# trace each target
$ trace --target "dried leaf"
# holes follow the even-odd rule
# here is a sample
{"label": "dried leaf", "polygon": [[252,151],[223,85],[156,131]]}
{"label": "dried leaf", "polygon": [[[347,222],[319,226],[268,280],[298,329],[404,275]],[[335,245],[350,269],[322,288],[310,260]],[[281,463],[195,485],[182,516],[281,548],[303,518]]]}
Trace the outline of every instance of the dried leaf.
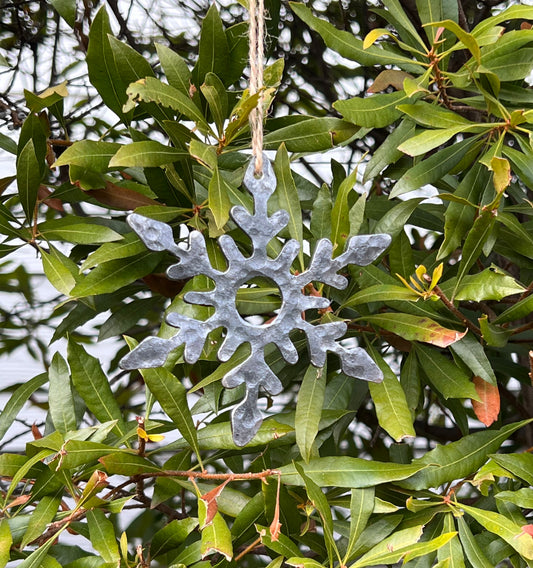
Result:
{"label": "dried leaf", "polygon": [[280,489],[281,477],[282,476],[278,475],[278,482],[275,507],[273,519],[270,525],[269,530],[271,538],[273,542],[277,541],[281,532],[281,527],[282,525],[279,520],[280,516]]}
{"label": "dried leaf", "polygon": [[206,509],[207,509],[205,521],[202,527],[202,529],[212,523],[215,516],[218,511],[218,507],[217,500],[224,488],[229,482],[232,479],[228,479],[207,493],[201,496],[200,499],[206,503]]}
{"label": "dried leaf", "polygon": [[473,409],[478,419],[487,427],[491,425],[498,417],[500,409],[500,397],[498,387],[487,382],[478,376],[474,376],[473,380],[475,388],[481,401],[472,400]]}

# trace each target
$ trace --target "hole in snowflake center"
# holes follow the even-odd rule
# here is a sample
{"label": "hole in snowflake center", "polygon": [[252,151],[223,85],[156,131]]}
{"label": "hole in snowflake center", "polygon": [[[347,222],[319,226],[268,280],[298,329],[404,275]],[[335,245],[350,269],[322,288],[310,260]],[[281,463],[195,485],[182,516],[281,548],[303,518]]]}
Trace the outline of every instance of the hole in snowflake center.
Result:
{"label": "hole in snowflake center", "polygon": [[276,317],[282,303],[282,296],[279,286],[271,279],[267,277],[257,277],[249,280],[243,283],[237,292],[235,300],[237,310],[240,316],[249,324],[259,327],[272,324]]}

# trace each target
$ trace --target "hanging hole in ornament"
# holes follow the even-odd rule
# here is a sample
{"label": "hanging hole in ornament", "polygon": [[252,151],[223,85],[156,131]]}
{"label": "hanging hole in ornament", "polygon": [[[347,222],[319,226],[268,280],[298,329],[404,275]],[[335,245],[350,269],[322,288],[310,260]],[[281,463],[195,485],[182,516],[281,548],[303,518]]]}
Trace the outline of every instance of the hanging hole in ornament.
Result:
{"label": "hanging hole in ornament", "polygon": [[244,282],[237,292],[236,297],[236,305],[238,313],[249,323],[253,325],[267,325],[272,323],[276,317],[281,305],[281,292],[277,284],[271,279],[267,277],[257,277]]}

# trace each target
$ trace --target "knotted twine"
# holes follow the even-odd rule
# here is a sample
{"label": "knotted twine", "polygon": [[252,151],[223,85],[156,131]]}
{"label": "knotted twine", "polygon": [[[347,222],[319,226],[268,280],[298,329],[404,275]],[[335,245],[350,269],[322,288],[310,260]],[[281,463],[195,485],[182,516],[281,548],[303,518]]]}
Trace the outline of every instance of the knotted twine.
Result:
{"label": "knotted twine", "polygon": [[264,0],[249,0],[249,46],[250,80],[249,91],[251,96],[260,92],[257,104],[250,114],[250,120],[252,153],[255,158],[255,176],[261,176],[263,168],[263,95],[262,89],[263,87],[264,47],[264,29],[265,25],[264,6]]}

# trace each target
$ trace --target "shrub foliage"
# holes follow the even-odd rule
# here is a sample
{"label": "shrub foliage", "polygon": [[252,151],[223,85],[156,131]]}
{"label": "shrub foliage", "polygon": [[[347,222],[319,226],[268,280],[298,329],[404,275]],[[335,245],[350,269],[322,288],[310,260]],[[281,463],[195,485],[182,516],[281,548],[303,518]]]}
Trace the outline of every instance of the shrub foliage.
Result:
{"label": "shrub foliage", "polygon": [[[260,99],[243,88],[247,56],[246,21],[233,22],[213,4],[203,18],[197,58],[182,58],[169,42],[158,43],[146,60],[137,42],[123,42],[114,37],[105,5],[92,18],[84,59],[90,83],[103,102],[78,139],[63,111],[71,99],[69,82],[52,85],[43,93],[24,92],[26,113],[16,142],[1,133],[0,146],[16,158],[16,175],[0,180],[1,291],[24,294],[29,305],[36,306],[33,278],[13,261],[23,245],[36,249],[46,278],[58,293],[53,312],[22,316],[2,308],[6,331],[2,354],[23,348],[43,362],[43,373],[12,387],[0,418],[0,436],[11,436],[14,421],[33,435],[23,449],[0,454],[2,514],[0,522],[0,567],[17,560],[20,567],[180,566],[361,567],[401,563],[408,568],[530,566],[533,561],[533,490],[531,356],[533,297],[533,96],[527,80],[533,67],[533,7],[516,4],[471,23],[467,2],[384,0],[374,12],[378,27],[341,30],[308,5],[292,1],[286,11],[317,44],[341,56],[346,64],[331,63],[337,78],[370,83],[365,95],[335,101],[325,112],[301,99],[296,112],[280,113],[276,100],[290,101],[283,59],[269,58],[262,98],[267,111],[265,143],[279,181],[268,207],[288,210],[291,222],[269,246],[272,256],[291,238],[300,242],[301,252],[291,270],[305,270],[319,239],[329,237],[338,256],[351,236],[387,232],[393,241],[386,253],[368,267],[349,266],[347,289],[309,284],[305,293],[329,298],[332,308],[306,312],[309,322],[347,322],[346,339],[365,348],[385,375],[381,384],[346,377],[333,354],[321,370],[313,366],[301,335],[292,336],[299,362],[289,366],[273,346],[265,358],[283,384],[283,394],[262,405],[265,419],[256,437],[242,449],[233,443],[229,413],[244,392],[224,389],[220,379],[243,359],[242,350],[222,365],[216,355],[224,329],[212,331],[196,364],[186,364],[179,346],[159,369],[124,372],[117,363],[139,341],[155,333],[167,338],[166,309],[206,320],[212,308],[183,301],[188,290],[207,290],[213,283],[203,276],[173,281],[164,276],[172,256],[148,251],[126,222],[128,211],[170,224],[184,243],[192,230],[202,231],[212,266],[226,267],[216,239],[229,233],[247,255],[251,243],[229,216],[231,207],[253,203],[241,182],[250,157],[249,115]],[[269,280],[257,278],[241,287],[235,301],[240,314],[270,320],[280,305],[280,291]],[[23,420],[26,402],[47,412],[44,423],[30,428]],[[54,1],[58,14],[84,36],[68,1]],[[328,162],[316,176],[303,176],[309,154]],[[97,356],[102,341],[114,338],[114,355],[104,366]],[[33,334],[44,327],[53,329],[49,346]],[[319,64],[300,62],[300,77]],[[355,156],[347,168],[333,157],[350,155]],[[9,336],[24,327],[26,337]]]}

